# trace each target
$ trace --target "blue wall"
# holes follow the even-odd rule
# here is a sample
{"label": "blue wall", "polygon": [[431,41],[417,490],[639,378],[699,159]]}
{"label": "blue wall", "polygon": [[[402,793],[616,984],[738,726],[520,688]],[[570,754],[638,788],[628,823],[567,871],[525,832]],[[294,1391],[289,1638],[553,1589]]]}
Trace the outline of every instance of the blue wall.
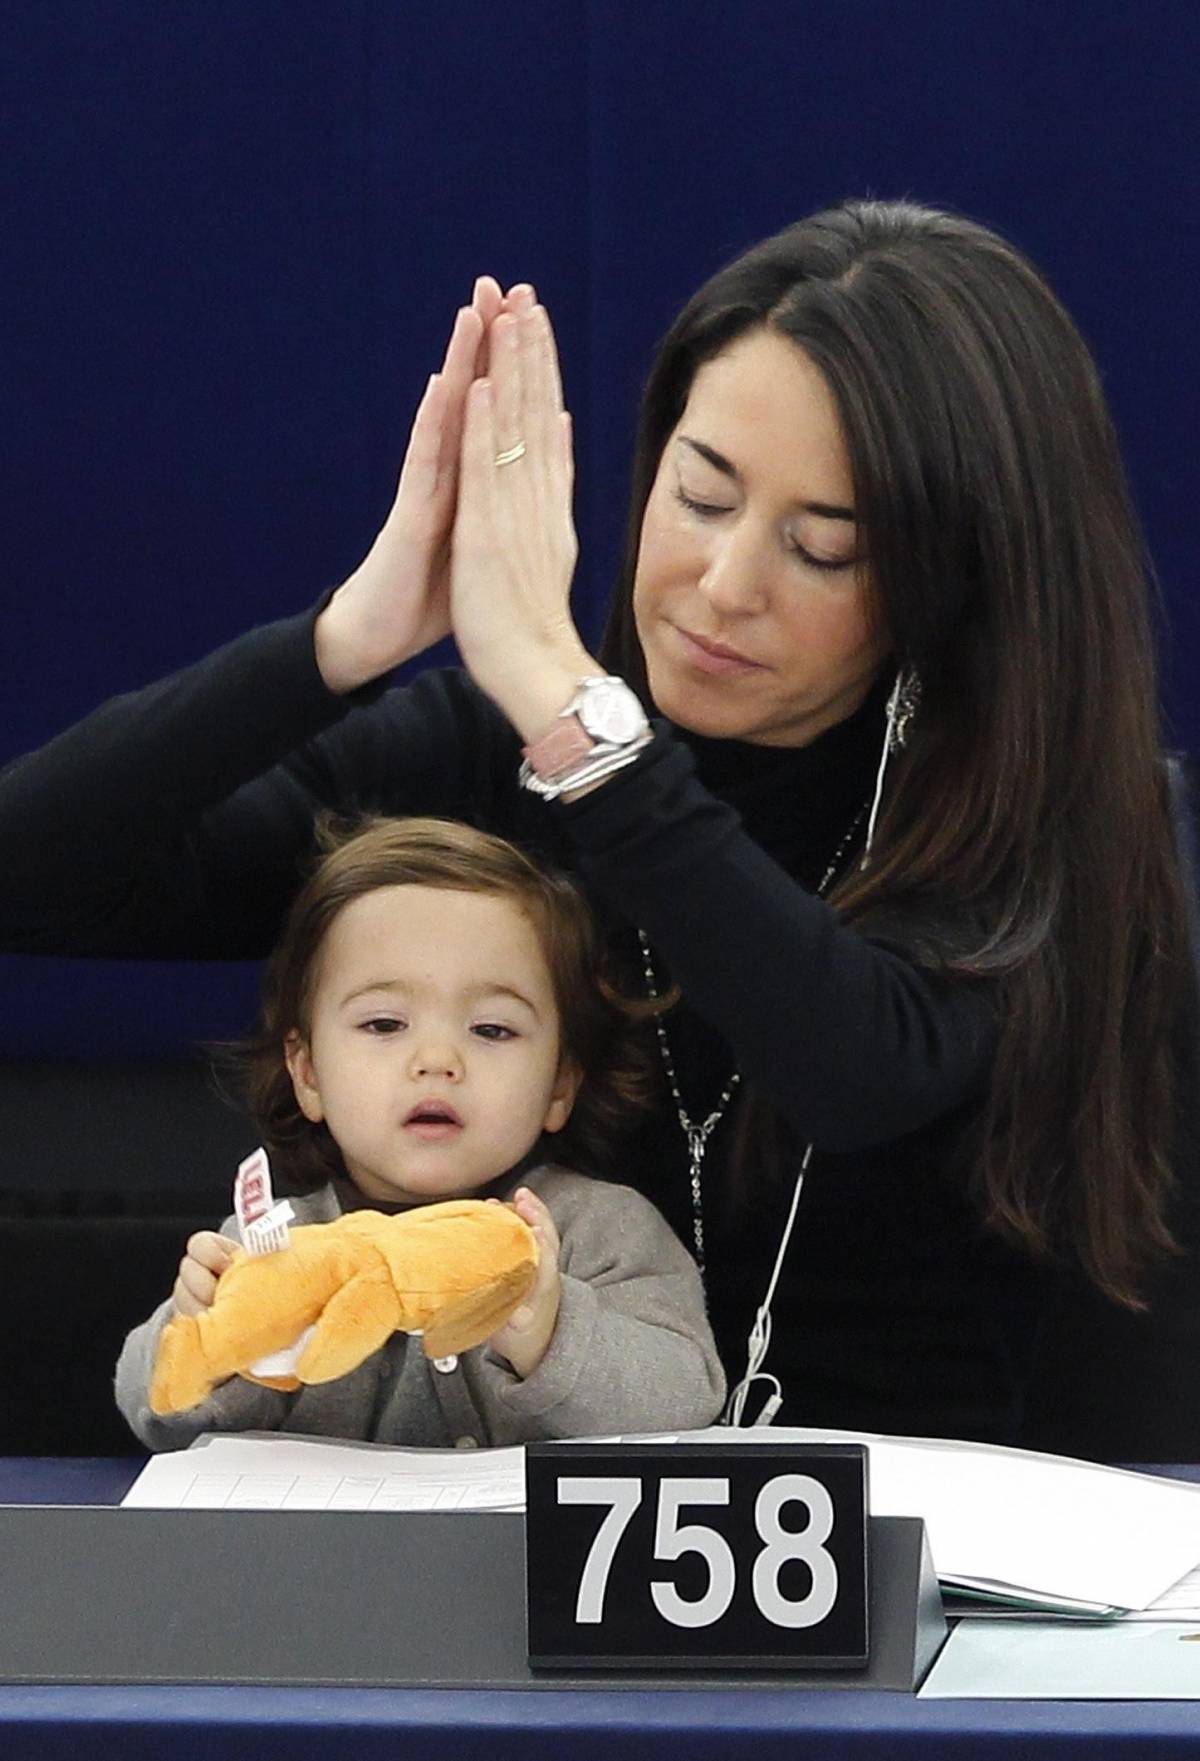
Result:
{"label": "blue wall", "polygon": [[[1196,87],[1200,10],[1188,0],[813,0],[813,4],[552,0],[460,0],[425,9],[396,0],[11,0],[4,13],[4,281],[6,565],[0,758],[38,743],[105,697],[182,664],[245,627],[307,604],[359,561],[386,509],[414,404],[477,271],[534,280],[556,316],[580,445],[581,621],[594,633],[620,541],[633,409],[655,341],[684,297],[727,256],[790,219],[846,194],[908,195],[958,207],[1013,236],[1048,272],[1093,344],[1106,378],[1170,615],[1166,701],[1177,743],[1200,749],[1200,630],[1191,597],[1199,247]],[[84,1054],[160,1050],[242,1027],[254,995],[254,973],[7,959],[0,963],[0,1052]]]}

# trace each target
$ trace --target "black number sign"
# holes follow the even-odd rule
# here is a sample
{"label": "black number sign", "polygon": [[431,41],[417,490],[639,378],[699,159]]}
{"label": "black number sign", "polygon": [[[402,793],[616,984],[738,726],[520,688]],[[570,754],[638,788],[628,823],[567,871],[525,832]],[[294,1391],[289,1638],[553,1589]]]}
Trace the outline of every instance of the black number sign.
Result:
{"label": "black number sign", "polygon": [[526,1450],[529,1661],[536,1666],[862,1667],[868,1661],[866,1452],[862,1445],[761,1444],[533,1444]]}

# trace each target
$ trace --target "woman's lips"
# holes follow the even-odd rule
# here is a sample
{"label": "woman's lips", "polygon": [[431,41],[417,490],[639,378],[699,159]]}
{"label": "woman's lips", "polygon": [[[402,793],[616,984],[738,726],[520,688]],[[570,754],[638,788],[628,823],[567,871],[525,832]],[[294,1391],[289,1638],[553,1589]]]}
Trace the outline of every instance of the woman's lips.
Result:
{"label": "woman's lips", "polygon": [[763,670],[761,664],[724,645],[690,632],[678,626],[671,626],[677,638],[687,664],[697,671],[711,675],[728,675]]}

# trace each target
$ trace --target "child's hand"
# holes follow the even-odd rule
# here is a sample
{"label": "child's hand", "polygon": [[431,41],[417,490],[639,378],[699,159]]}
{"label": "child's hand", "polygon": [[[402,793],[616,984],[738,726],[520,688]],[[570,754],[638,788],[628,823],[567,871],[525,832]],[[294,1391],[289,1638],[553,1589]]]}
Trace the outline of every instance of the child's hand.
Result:
{"label": "child's hand", "polygon": [[506,1324],[491,1337],[490,1345],[509,1362],[520,1377],[526,1378],[538,1367],[554,1334],[560,1301],[559,1238],[549,1210],[530,1189],[522,1187],[517,1190],[513,1200],[514,1209],[532,1229],[538,1242],[540,1254],[535,1283],[526,1300],[514,1312]]}
{"label": "child's hand", "polygon": [[194,1316],[208,1309],[214,1300],[218,1280],[229,1264],[237,1248],[230,1239],[213,1231],[200,1231],[189,1238],[172,1294],[176,1312],[183,1315]]}

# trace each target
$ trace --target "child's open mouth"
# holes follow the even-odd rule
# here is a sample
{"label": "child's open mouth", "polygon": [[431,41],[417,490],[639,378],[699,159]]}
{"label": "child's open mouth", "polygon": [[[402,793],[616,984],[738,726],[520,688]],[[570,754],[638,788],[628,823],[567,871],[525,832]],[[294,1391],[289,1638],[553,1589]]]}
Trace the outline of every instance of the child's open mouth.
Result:
{"label": "child's open mouth", "polygon": [[454,1137],[463,1129],[462,1122],[455,1110],[447,1103],[437,1100],[421,1101],[410,1112],[404,1122],[404,1129],[421,1140],[433,1142],[444,1141]]}

